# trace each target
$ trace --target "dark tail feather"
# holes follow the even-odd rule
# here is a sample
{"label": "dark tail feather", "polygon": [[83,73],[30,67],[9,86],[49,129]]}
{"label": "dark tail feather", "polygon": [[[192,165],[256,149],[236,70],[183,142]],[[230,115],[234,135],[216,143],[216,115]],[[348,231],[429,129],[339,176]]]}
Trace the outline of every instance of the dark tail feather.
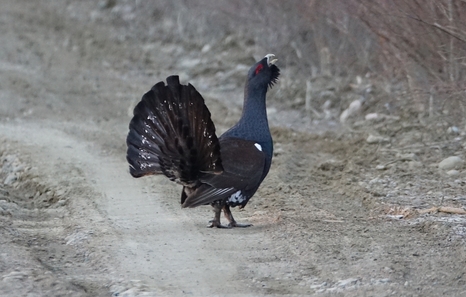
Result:
{"label": "dark tail feather", "polygon": [[205,173],[217,174],[223,171],[220,158],[220,149],[218,140],[215,133],[215,127],[202,97],[192,85],[180,85],[178,76],[167,77],[167,86],[162,81],[153,86],[151,90],[144,95],[134,110],[134,116],[130,123],[130,131],[127,138],[128,149],[127,154],[127,159],[130,165],[130,172],[135,178],[151,174],[164,174],[172,180],[191,186]]}

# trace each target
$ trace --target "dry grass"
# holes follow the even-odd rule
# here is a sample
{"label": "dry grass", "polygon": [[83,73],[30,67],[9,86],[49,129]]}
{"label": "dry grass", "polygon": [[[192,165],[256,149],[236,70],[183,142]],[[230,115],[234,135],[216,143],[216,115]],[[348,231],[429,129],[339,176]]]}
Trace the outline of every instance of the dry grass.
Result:
{"label": "dry grass", "polygon": [[399,77],[404,81],[411,100],[416,104],[420,104],[424,111],[428,112],[431,117],[436,111],[449,112],[451,116],[461,117],[464,112],[464,98],[466,71],[466,2],[459,0],[432,0],[428,1],[414,0],[371,1],[367,0],[354,1],[353,5],[358,7],[357,18],[366,25],[377,38],[377,43],[380,49],[378,58],[385,74]]}
{"label": "dry grass", "polygon": [[[337,90],[344,89],[359,76],[363,77],[368,73],[377,80],[381,90],[388,96],[409,104],[418,106],[415,110],[429,115],[454,113],[460,118],[464,114],[466,79],[466,2],[461,0],[344,0],[321,1],[313,0],[306,1],[294,0],[288,1],[266,0],[247,2],[238,0],[150,1],[120,0],[117,4],[133,6],[137,18],[125,21],[125,17],[118,17],[115,24],[133,28],[132,35],[148,41],[183,42],[200,52],[207,44],[213,49],[202,54],[219,55],[228,51],[232,46],[244,49],[244,57],[235,57],[244,63],[258,58],[266,52],[273,52],[279,55],[283,73],[279,88],[286,94],[286,98],[306,97],[306,83],[321,77],[331,77]],[[314,102],[313,110],[320,107],[321,102]]]}

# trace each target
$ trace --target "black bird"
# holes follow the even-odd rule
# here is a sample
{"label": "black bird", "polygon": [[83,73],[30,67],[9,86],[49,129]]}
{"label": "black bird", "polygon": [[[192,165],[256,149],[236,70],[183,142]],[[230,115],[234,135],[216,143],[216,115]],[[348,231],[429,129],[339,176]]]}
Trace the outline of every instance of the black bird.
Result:
{"label": "black bird", "polygon": [[[167,85],[162,82],[157,83],[150,91],[143,95],[142,99],[134,109],[134,115],[129,126],[130,131],[127,137],[127,160],[130,165],[130,172],[133,177],[140,177],[153,174],[164,174],[171,180],[183,185],[181,196],[182,207],[193,207],[210,204],[214,207],[215,215],[209,227],[229,228],[234,227],[248,227],[252,224],[238,224],[233,217],[229,207],[238,207],[243,208],[254,194],[270,169],[273,151],[273,145],[266,112],[266,92],[279,78],[279,68],[274,64],[277,60],[273,54],[269,54],[252,66],[248,73],[244,93],[244,102],[242,114],[239,122],[218,138],[215,133],[215,127],[211,119],[211,115],[202,97],[192,85],[180,85],[178,76],[167,77]],[[221,225],[220,216],[222,209],[229,222],[228,226]]]}

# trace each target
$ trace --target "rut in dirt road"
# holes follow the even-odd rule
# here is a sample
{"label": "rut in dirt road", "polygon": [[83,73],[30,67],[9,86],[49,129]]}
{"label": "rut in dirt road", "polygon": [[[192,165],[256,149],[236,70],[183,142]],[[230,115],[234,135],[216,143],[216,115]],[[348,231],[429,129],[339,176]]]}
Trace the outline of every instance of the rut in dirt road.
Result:
{"label": "rut in dirt road", "polygon": [[[94,155],[91,144],[79,141],[60,131],[43,124],[37,125],[30,124],[18,126],[5,124],[1,126],[2,136],[34,150],[37,158],[41,157],[47,160],[53,156],[63,168],[70,164],[78,165],[86,177],[88,184],[98,195],[91,198],[95,203],[88,206],[96,208],[101,217],[93,217],[90,221],[105,222],[108,226],[104,236],[90,242],[93,252],[93,257],[99,257],[106,252],[112,260],[109,269],[111,278],[108,282],[116,284],[123,283],[123,286],[113,285],[114,290],[128,289],[128,280],[141,280],[136,289],[148,292],[179,294],[188,293],[196,295],[215,294],[222,294],[226,292],[250,292],[243,282],[254,268],[241,272],[249,265],[248,258],[255,257],[256,244],[264,241],[259,230],[250,229],[252,232],[212,231],[195,222],[203,216],[199,213],[182,211],[175,203],[167,203],[170,199],[163,199],[163,195],[172,195],[173,188],[168,185],[154,188],[149,185],[155,181],[145,180],[134,180],[127,174],[125,160]],[[67,180],[66,176],[52,176],[51,178]],[[30,136],[25,144],[23,137],[26,133]],[[81,226],[92,231],[93,226]]]}

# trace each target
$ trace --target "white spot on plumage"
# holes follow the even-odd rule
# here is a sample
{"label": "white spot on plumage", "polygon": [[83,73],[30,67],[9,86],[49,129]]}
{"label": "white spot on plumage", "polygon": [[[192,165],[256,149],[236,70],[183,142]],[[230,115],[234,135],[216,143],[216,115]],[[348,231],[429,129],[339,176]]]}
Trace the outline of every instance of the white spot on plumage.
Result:
{"label": "white spot on plumage", "polygon": [[232,203],[236,203],[240,204],[243,203],[246,198],[246,197],[243,196],[241,190],[238,191],[232,194],[228,200],[228,202]]}
{"label": "white spot on plumage", "polygon": [[256,143],[254,144],[256,148],[260,151],[262,151],[262,148],[260,144]]}

